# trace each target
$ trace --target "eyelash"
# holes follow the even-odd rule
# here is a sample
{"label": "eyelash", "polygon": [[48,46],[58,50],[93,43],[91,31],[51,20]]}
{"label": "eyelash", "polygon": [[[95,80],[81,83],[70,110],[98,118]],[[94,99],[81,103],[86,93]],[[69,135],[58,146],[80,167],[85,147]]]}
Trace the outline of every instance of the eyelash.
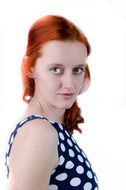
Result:
{"label": "eyelash", "polygon": [[79,70],[80,69],[81,70],[79,74],[78,72],[77,75],[79,75],[83,73],[84,71],[85,73],[85,69],[83,68],[76,68],[73,70]]}
{"label": "eyelash", "polygon": [[[81,75],[84,71],[85,73],[85,69],[84,68],[75,68],[74,71],[75,75]],[[51,67],[50,71],[53,71],[58,69],[61,70],[60,68],[56,67],[52,68]],[[62,71],[58,73],[54,72],[54,73],[58,75],[63,73],[63,71]],[[80,69],[82,71],[79,73],[75,73],[77,69],[78,71]],[[62,70],[63,70],[63,69],[62,68]]]}

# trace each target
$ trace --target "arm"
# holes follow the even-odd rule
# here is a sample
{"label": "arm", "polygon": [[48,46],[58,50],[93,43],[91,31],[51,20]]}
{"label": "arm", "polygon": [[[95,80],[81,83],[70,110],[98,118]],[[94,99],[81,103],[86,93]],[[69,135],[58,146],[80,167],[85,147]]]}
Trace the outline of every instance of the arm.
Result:
{"label": "arm", "polygon": [[55,130],[50,124],[43,120],[34,120],[29,122],[22,127],[14,140],[10,156],[10,160],[9,164],[10,168],[10,174],[9,179],[8,190],[47,190],[48,188],[51,173],[58,163],[58,154],[57,150],[58,138],[57,132]]}

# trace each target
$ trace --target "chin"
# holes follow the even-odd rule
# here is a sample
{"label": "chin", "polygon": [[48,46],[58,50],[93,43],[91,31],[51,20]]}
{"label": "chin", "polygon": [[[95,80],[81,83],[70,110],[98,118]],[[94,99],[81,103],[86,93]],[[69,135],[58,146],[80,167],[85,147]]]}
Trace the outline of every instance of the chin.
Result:
{"label": "chin", "polygon": [[70,109],[72,107],[73,103],[72,104],[68,104],[63,106],[62,108],[65,109]]}

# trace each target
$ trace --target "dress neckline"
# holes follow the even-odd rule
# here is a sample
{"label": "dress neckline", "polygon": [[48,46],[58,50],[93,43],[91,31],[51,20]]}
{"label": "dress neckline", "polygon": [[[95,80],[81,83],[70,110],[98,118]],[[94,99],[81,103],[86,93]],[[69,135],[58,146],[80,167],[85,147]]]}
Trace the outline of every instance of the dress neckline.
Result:
{"label": "dress neckline", "polygon": [[62,126],[66,125],[64,123],[60,123],[49,119],[43,115],[36,114],[32,114],[26,117],[28,118],[34,116],[47,119],[47,120],[53,124],[56,123],[59,125],[64,125]]}

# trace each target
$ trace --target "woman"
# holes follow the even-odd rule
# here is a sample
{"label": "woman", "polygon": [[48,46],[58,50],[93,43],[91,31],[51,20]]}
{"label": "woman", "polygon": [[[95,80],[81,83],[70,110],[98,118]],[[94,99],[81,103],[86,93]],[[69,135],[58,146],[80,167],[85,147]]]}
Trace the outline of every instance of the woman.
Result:
{"label": "woman", "polygon": [[76,142],[72,135],[75,130],[81,131],[77,124],[85,122],[80,113],[80,108],[78,107],[76,99],[78,95],[87,90],[90,82],[90,75],[88,67],[86,63],[87,58],[90,53],[90,46],[87,39],[77,26],[76,26],[70,21],[60,16],[48,15],[36,21],[32,26],[29,32],[26,54],[24,57],[22,65],[23,86],[24,88],[23,99],[28,105],[24,113],[10,137],[9,144],[9,149],[6,155],[6,162],[8,173],[8,190],[75,190],[98,190],[97,178],[86,155]]}

